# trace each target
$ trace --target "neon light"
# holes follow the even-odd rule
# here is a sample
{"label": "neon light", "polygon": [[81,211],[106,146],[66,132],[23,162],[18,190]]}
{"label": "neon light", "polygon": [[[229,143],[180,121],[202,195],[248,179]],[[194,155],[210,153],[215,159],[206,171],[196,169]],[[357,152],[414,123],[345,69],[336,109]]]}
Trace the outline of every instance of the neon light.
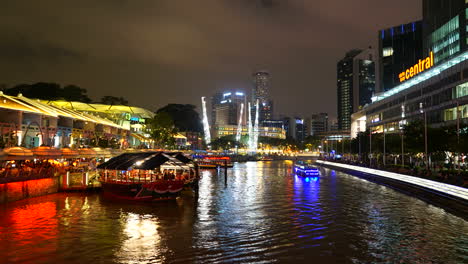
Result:
{"label": "neon light", "polygon": [[205,97],[201,97],[202,103],[203,118],[203,122],[205,141],[208,146],[211,142],[210,129],[207,116],[206,104]]}
{"label": "neon light", "polygon": [[243,111],[244,105],[245,104],[241,103],[240,115],[237,129],[236,137],[236,141],[239,142],[240,142],[241,138],[242,127]]}
{"label": "neon light", "polygon": [[316,162],[320,164],[329,165],[348,169],[362,172],[379,176],[393,179],[412,184],[420,186],[440,192],[454,196],[468,201],[468,189],[461,187],[453,185],[438,182],[407,175],[366,168],[350,165],[330,162],[318,160]]}
{"label": "neon light", "polygon": [[248,106],[248,150],[251,151],[253,150],[251,150],[253,135],[252,119],[251,110],[251,105],[249,101]]}
{"label": "neon light", "polygon": [[232,93],[230,92],[226,93],[224,93],[223,96],[224,97],[230,96]]}
{"label": "neon light", "polygon": [[420,59],[417,64],[416,64],[405,71],[401,72],[399,75],[400,82],[403,82],[432,67],[433,67],[434,63],[434,59],[433,52],[431,51],[429,56],[426,58],[422,60]]}
{"label": "neon light", "polygon": [[236,92],[236,95],[239,96],[244,96],[244,93],[242,92]]}
{"label": "neon light", "polygon": [[431,69],[420,74],[416,77],[409,80],[385,92],[378,95],[372,97],[372,102],[374,103],[396,94],[402,91],[410,88],[439,74],[447,69],[459,64],[467,60],[468,58],[468,52],[465,52],[460,55],[451,59],[432,68]]}
{"label": "neon light", "polygon": [[257,98],[256,105],[255,121],[253,134],[254,132],[253,136],[254,136],[252,141],[253,143],[252,148],[254,152],[256,152],[258,147],[259,126],[259,101]]}

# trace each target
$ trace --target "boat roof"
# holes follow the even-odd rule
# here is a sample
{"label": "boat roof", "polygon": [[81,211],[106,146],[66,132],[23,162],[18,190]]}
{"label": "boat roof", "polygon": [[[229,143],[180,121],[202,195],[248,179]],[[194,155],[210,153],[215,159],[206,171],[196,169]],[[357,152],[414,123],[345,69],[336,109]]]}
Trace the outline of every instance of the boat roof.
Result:
{"label": "boat roof", "polygon": [[187,168],[191,167],[192,160],[186,157],[180,152],[140,152],[138,153],[125,153],[111,159],[99,165],[97,169],[120,170],[136,169],[145,170],[153,170],[162,166],[166,167],[183,168]]}

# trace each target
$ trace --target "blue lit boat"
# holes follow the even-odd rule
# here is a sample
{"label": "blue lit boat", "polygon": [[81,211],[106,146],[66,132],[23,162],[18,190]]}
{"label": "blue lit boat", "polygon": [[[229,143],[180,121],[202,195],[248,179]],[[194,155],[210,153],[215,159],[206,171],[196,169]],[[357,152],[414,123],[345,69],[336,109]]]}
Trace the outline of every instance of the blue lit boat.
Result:
{"label": "blue lit boat", "polygon": [[315,177],[320,176],[320,172],[318,168],[315,166],[306,163],[300,162],[298,162],[294,164],[293,168],[294,174],[295,174],[302,177]]}

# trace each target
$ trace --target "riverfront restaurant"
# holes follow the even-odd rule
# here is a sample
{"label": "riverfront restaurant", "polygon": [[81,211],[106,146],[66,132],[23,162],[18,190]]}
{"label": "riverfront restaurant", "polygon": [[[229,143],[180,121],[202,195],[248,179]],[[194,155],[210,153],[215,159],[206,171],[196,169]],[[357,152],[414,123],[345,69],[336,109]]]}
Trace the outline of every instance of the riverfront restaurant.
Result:
{"label": "riverfront restaurant", "polygon": [[408,79],[405,77],[399,85],[385,92],[377,94],[372,98],[372,103],[352,115],[351,133],[351,137],[356,137],[358,133],[369,129],[374,133],[399,133],[407,122],[414,120],[422,120],[426,119],[428,125],[436,127],[468,123],[468,51],[456,56],[447,61],[425,70],[408,75]]}
{"label": "riverfront restaurant", "polygon": [[109,147],[120,148],[136,147],[145,144],[150,145],[149,135],[145,134],[146,130],[144,123],[146,118],[151,118],[154,114],[148,110],[136,107],[103,105],[99,104],[87,104],[76,102],[54,101],[43,101],[27,98],[21,95],[15,96],[9,96],[0,92],[0,147],[24,146],[30,148],[47,145],[59,148],[68,147],[85,147],[95,144],[97,140],[106,141]]}

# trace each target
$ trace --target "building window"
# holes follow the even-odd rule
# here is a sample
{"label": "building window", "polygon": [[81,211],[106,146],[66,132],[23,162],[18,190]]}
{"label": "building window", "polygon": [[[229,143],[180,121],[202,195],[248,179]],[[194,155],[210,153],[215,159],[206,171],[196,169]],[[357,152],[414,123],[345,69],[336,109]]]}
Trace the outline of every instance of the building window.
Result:
{"label": "building window", "polygon": [[460,85],[456,86],[455,93],[455,98],[460,98],[468,95],[468,82],[467,82]]}
{"label": "building window", "polygon": [[[457,111],[455,106],[454,108],[452,108],[444,110],[444,121],[449,121],[456,120],[457,118]],[[459,109],[460,119],[464,118],[468,118],[468,104],[466,105],[459,106]]]}
{"label": "building window", "polygon": [[393,48],[394,47],[387,47],[383,49],[383,57],[385,57],[392,56],[394,51]]}

